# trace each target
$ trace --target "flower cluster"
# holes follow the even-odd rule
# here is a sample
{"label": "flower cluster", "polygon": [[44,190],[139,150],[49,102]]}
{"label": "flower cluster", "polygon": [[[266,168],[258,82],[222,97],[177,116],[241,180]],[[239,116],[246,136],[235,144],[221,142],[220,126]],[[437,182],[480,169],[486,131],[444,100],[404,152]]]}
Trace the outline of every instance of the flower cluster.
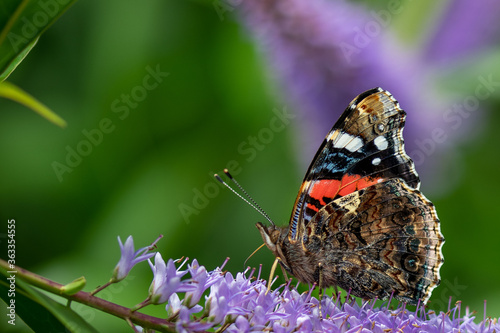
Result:
{"label": "flower cluster", "polygon": [[132,312],[151,304],[166,304],[167,321],[175,325],[176,332],[205,332],[210,329],[220,332],[255,332],[259,331],[286,332],[469,332],[500,332],[500,324],[497,319],[485,318],[478,324],[474,322],[475,318],[467,307],[465,315],[461,316],[461,305],[459,301],[456,306],[438,314],[419,305],[415,310],[406,309],[406,303],[400,303],[395,310],[390,308],[390,300],[377,307],[376,300],[366,301],[359,305],[356,300],[347,296],[344,302],[337,298],[324,297],[321,301],[311,295],[312,287],[308,293],[301,293],[289,283],[269,292],[267,286],[268,282],[260,278],[260,272],[254,277],[255,269],[238,273],[234,276],[223,269],[228,259],[219,267],[212,271],[208,271],[195,259],[183,269],[188,260],[168,260],[166,264],[160,253],[148,253],[155,245],[135,251],[131,235],[124,246],[119,238],[122,256],[114,275],[124,278],[135,264],[154,256],[154,263],[148,261],[154,274],[147,299],[133,308]]}
{"label": "flower cluster", "polygon": [[[217,329],[227,332],[271,331],[276,332],[389,332],[491,332],[500,331],[500,325],[497,320],[485,319],[480,324],[474,323],[474,317],[467,308],[465,315],[461,316],[460,303],[446,312],[436,313],[420,306],[415,310],[407,309],[403,302],[395,309],[391,310],[387,304],[375,308],[375,301],[368,301],[358,305],[354,299],[348,297],[345,302],[326,297],[321,300],[321,311],[319,305],[319,301],[309,293],[299,293],[290,283],[268,293],[265,279],[260,279],[260,270],[257,277],[252,277],[256,270],[237,273],[235,277],[230,272],[223,272],[223,266],[209,272],[194,259],[185,271],[167,269],[164,281],[172,280],[168,275],[172,273],[179,286],[177,290],[169,289],[171,293],[166,306],[169,320],[175,323],[177,332],[199,332],[211,329]],[[204,306],[197,304],[205,293]],[[178,276],[187,276],[191,276],[177,281]],[[182,298],[178,295],[187,290]]]}

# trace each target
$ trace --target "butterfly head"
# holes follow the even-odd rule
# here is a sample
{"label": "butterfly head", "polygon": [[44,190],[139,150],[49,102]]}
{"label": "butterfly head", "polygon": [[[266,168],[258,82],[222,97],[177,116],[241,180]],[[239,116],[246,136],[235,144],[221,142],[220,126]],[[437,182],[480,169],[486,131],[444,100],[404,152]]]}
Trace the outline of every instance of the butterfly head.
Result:
{"label": "butterfly head", "polygon": [[288,232],[286,228],[279,227],[275,225],[265,226],[261,223],[259,221],[256,225],[262,237],[265,244],[271,251],[275,255],[282,267],[291,273],[291,269],[289,265],[283,250],[282,243],[283,245],[283,240],[286,236]]}

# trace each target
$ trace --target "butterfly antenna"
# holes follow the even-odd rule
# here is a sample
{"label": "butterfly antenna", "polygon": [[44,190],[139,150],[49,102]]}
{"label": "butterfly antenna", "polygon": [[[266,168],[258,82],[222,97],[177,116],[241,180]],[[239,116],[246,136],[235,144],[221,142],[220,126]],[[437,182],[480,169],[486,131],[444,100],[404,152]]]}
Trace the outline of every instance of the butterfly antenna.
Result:
{"label": "butterfly antenna", "polygon": [[236,185],[245,195],[262,214],[264,217],[274,225],[274,224],[271,219],[268,215],[257,203],[246,191],[232,176],[227,169],[224,169],[224,172]]}
{"label": "butterfly antenna", "polygon": [[246,197],[247,198],[244,197],[235,190],[223,180],[222,179],[218,174],[214,174],[214,177],[225,186],[241,199],[244,201],[263,216],[273,225],[275,225],[274,223],[268,215],[254,200],[244,189],[231,175],[227,169],[224,169],[224,172],[229,179],[233,182],[235,183],[238,188]]}

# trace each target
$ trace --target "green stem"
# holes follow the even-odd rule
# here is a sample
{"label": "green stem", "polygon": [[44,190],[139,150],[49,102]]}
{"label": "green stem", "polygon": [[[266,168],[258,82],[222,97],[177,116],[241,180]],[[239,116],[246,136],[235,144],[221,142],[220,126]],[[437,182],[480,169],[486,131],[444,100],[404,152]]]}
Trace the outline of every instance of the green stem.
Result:
{"label": "green stem", "polygon": [[93,296],[99,292],[106,288],[113,283],[115,282],[112,280],[110,280],[110,281],[103,285],[98,287],[93,291],[90,294]]}

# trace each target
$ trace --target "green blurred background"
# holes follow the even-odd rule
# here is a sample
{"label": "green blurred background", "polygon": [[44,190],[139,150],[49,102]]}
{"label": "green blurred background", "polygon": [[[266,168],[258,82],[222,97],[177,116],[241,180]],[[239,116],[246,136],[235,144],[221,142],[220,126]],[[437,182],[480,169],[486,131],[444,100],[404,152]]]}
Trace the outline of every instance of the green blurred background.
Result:
{"label": "green blurred background", "polygon": [[[88,291],[107,281],[120,256],[116,237],[133,235],[137,247],[149,245],[160,233],[165,236],[158,246],[164,258],[195,257],[210,270],[222,264],[226,257],[232,258],[225,268],[234,273],[241,271],[248,255],[263,242],[253,224],[264,219],[228,191],[222,189],[211,176],[236,161],[239,165],[234,174],[274,220],[286,224],[308,161],[301,155],[301,123],[293,121],[271,137],[253,154],[243,152],[253,137],[269,126],[275,109],[294,112],[294,107],[281,97],[251,39],[229,12],[222,21],[210,1],[93,1],[79,1],[50,28],[10,79],[53,109],[69,123],[67,129],[60,129],[22,106],[0,99],[0,216],[2,221],[16,219],[17,264],[61,283],[67,283],[82,275],[88,279]],[[488,100],[487,124],[461,148],[461,179],[452,192],[441,195],[426,192],[425,178],[421,188],[437,207],[446,241],[444,248],[445,263],[441,271],[443,282],[434,292],[430,306],[445,311],[450,294],[482,316],[483,300],[488,299],[488,316],[500,316],[499,218],[498,213],[500,179],[497,175],[500,165],[498,128],[500,121],[498,97]],[[131,307],[145,298],[152,274],[146,263],[135,268],[125,282],[102,293],[103,298]],[[102,331],[125,328],[125,323],[74,303],[83,316]],[[268,274],[273,258],[268,250],[262,250],[247,262],[253,267],[263,264],[263,274]],[[66,165],[68,151],[79,149],[87,154],[79,160],[72,156],[73,167],[58,176],[54,169],[54,161]],[[156,85],[146,77],[155,70],[163,73]],[[165,306],[145,308],[148,313],[163,315]],[[85,132],[92,133],[95,144],[87,146]],[[127,104],[123,95],[136,95],[135,103]],[[94,134],[101,125],[109,133]],[[457,84],[452,72],[449,81],[450,87]],[[203,201],[198,193],[207,191],[209,195]]]}

